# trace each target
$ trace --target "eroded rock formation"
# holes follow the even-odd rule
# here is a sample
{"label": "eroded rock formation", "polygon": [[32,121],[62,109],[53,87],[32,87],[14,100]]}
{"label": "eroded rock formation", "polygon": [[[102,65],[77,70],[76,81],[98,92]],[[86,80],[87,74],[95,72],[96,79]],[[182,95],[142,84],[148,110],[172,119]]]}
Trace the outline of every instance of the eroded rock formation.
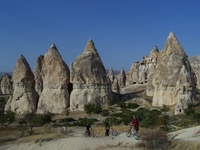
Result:
{"label": "eroded rock formation", "polygon": [[38,95],[35,90],[34,87],[35,86],[34,81],[34,76],[28,63],[23,55],[21,55],[17,61],[12,74],[13,84],[14,91],[12,96],[9,99],[5,107],[5,111],[10,110],[16,113],[17,114],[24,114],[30,112],[35,112],[37,107]]}
{"label": "eroded rock formation", "polygon": [[195,90],[196,85],[194,77],[194,73],[192,71],[190,64],[188,60],[188,57],[181,46],[179,42],[175,36],[172,32],[170,32],[163,49],[160,53],[158,57],[156,68],[153,74],[150,78],[148,86],[152,84],[151,88],[148,87],[147,90],[149,90],[153,91],[153,100],[152,105],[155,106],[172,105],[170,106],[175,105],[175,114],[183,113],[183,109],[187,108],[187,104],[192,102],[196,97]]}
{"label": "eroded rock formation", "polygon": [[124,70],[125,69],[121,69],[119,74],[117,76],[117,80],[120,88],[122,88],[126,86],[126,74]]}
{"label": "eroded rock formation", "polygon": [[139,84],[143,84],[147,83],[149,74],[156,65],[158,56],[159,54],[158,48],[155,46],[153,50],[150,52],[150,56],[148,58],[145,54],[143,57],[141,62],[138,61],[133,63],[130,69],[128,74],[129,74],[126,81],[126,85]]}
{"label": "eroded rock formation", "polygon": [[34,68],[34,72],[32,73],[34,73],[35,87],[36,92],[40,95],[43,89],[43,85],[42,72],[42,67],[44,63],[44,57],[45,56],[41,55],[37,58],[36,63],[36,64]]}
{"label": "eroded rock formation", "polygon": [[11,76],[7,74],[5,74],[1,77],[0,82],[1,87],[0,85],[1,93],[4,94],[12,94],[13,93],[12,80]]}
{"label": "eroded rock formation", "polygon": [[[45,53],[44,59],[39,60],[41,63],[42,68],[41,68],[36,69],[40,75],[40,73],[40,69],[41,69],[42,80],[43,84],[42,92],[41,92],[39,100],[38,105],[37,113],[41,113],[40,114],[49,112],[52,113],[60,113],[66,110],[67,107],[69,107],[69,98],[68,85],[70,80],[70,76],[69,69],[67,65],[63,60],[59,52],[54,44],[52,44],[50,48],[46,54]],[[41,79],[39,74],[38,76],[41,81]],[[39,89],[41,88],[39,85]]]}
{"label": "eroded rock formation", "polygon": [[92,40],[90,39],[86,44],[84,51],[84,52],[79,55],[73,63],[71,63],[70,68],[70,80],[73,85],[73,91],[71,92],[70,101],[70,106],[71,110],[83,110],[84,105],[89,103],[93,103],[97,104],[102,105],[106,104],[112,97],[111,86],[110,82],[106,74],[106,71],[99,55]]}

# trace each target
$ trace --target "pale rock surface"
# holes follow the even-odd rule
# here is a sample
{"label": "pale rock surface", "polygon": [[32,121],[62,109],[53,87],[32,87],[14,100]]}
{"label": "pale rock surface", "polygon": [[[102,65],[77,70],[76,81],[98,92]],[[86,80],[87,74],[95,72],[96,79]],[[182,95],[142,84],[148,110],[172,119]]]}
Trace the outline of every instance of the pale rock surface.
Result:
{"label": "pale rock surface", "polygon": [[41,114],[49,112],[52,113],[61,113],[66,110],[67,107],[69,107],[69,98],[68,85],[70,80],[70,76],[69,69],[67,65],[63,60],[59,52],[54,44],[52,44],[50,48],[47,52],[44,57],[44,60],[41,59],[42,64],[41,72],[43,84],[43,88],[39,99],[37,113]]}
{"label": "pale rock surface", "polygon": [[128,74],[127,81],[126,79],[126,84],[127,86],[130,85],[138,83],[139,79],[139,70],[140,62],[134,62],[131,67]]}
{"label": "pale rock surface", "polygon": [[152,81],[153,89],[150,89],[154,91],[152,105],[155,106],[171,105],[175,105],[175,114],[183,113],[183,109],[187,108],[187,104],[192,102],[196,97],[195,90],[196,85],[194,77],[194,73],[192,71],[190,64],[188,60],[188,57],[181,46],[179,42],[175,36],[172,32],[170,32],[163,49],[160,53],[158,57],[156,68],[154,74],[152,75],[152,79],[149,80],[149,82]]}
{"label": "pale rock surface", "polygon": [[41,55],[37,58],[36,63],[36,65],[35,65],[33,73],[34,73],[35,87],[35,89],[38,94],[39,95],[40,95],[43,89],[43,85],[42,72],[42,67],[44,63],[44,57],[45,56]]}
{"label": "pale rock surface", "polygon": [[139,84],[143,84],[147,83],[150,71],[151,72],[152,72],[151,70],[155,67],[157,63],[157,59],[159,54],[158,48],[155,46],[153,50],[151,50],[150,55],[148,58],[145,54],[143,57],[141,62],[138,61],[133,63],[130,69],[128,74],[129,74],[126,81],[126,85]]}
{"label": "pale rock surface", "polygon": [[16,113],[17,114],[25,114],[29,112],[35,112],[37,107],[38,95],[35,90],[34,87],[35,85],[34,80],[34,76],[29,65],[27,61],[23,55],[21,55],[17,61],[12,74],[13,84],[14,91],[13,94],[9,99],[5,107],[5,111],[10,110]]}
{"label": "pale rock surface", "polygon": [[125,69],[121,69],[119,74],[117,76],[118,83],[120,88],[122,88],[126,86],[126,74],[124,70]]}
{"label": "pale rock surface", "polygon": [[116,93],[120,94],[120,88],[118,83],[118,79],[116,78],[115,78],[112,84],[112,90],[115,94]]}
{"label": "pale rock surface", "polygon": [[92,40],[90,39],[86,44],[84,51],[79,55],[73,63],[71,63],[70,70],[70,80],[73,85],[73,91],[71,92],[70,99],[70,109],[73,110],[79,110],[83,111],[84,109],[84,105],[89,103],[93,103],[101,105],[107,104],[108,100],[111,100],[112,97],[111,84],[106,74],[106,71],[99,55]]}
{"label": "pale rock surface", "polygon": [[1,77],[0,82],[0,87],[2,94],[12,94],[13,93],[12,80],[11,76],[7,74],[5,74]]}
{"label": "pale rock surface", "polygon": [[190,63],[193,70],[195,74],[197,86],[198,89],[200,89],[200,55],[197,55],[197,56],[189,58]]}
{"label": "pale rock surface", "polygon": [[111,84],[114,82],[115,76],[114,72],[112,68],[111,67],[107,75],[109,77]]}

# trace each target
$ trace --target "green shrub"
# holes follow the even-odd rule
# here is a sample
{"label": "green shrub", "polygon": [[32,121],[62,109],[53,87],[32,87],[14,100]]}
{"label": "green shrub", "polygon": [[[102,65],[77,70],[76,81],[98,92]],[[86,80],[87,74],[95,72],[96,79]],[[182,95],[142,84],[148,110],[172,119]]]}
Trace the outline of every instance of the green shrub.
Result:
{"label": "green shrub", "polygon": [[102,109],[101,115],[103,116],[107,116],[110,115],[109,111],[105,109]]}
{"label": "green shrub", "polygon": [[65,123],[69,122],[76,121],[75,119],[71,118],[63,118],[65,119],[61,119],[60,118],[59,123]]}
{"label": "green shrub", "polygon": [[110,126],[114,125],[118,125],[121,124],[121,120],[116,118],[117,117],[112,116],[107,118],[106,118],[104,122],[107,121]]}
{"label": "green shrub", "polygon": [[79,118],[78,121],[72,124],[74,126],[85,126],[87,124],[92,125],[94,122],[99,121],[95,118]]}
{"label": "green shrub", "polygon": [[48,114],[50,113],[46,114],[39,114],[35,115],[35,117],[33,119],[33,124],[35,125],[42,126],[47,123],[51,122],[52,114]]}
{"label": "green shrub", "polygon": [[184,114],[187,116],[191,115],[195,112],[193,108],[193,104],[192,103],[188,103],[187,107],[188,108],[184,109]]}
{"label": "green shrub", "polygon": [[65,113],[67,117],[70,113],[70,110],[68,108]]}
{"label": "green shrub", "polygon": [[124,101],[121,101],[117,103],[118,106],[122,108],[126,108],[126,103],[125,105]]}
{"label": "green shrub", "polygon": [[108,105],[110,106],[115,104],[115,101],[113,100],[108,100]]}
{"label": "green shrub", "polygon": [[0,116],[0,122],[3,126],[8,127],[11,123],[15,121],[15,113],[11,111],[6,111],[6,113],[1,115]]}
{"label": "green shrub", "polygon": [[84,105],[84,111],[88,114],[94,113],[98,115],[99,114],[102,112],[102,107],[100,105],[91,103],[87,103],[89,104]]}
{"label": "green shrub", "polygon": [[127,108],[134,109],[138,108],[140,106],[136,103],[128,103]]}

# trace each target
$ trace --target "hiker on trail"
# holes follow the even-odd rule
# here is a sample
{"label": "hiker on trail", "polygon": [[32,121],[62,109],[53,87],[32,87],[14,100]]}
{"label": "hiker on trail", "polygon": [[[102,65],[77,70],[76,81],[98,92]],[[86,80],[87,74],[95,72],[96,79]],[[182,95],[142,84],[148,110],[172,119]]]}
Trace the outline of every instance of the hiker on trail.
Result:
{"label": "hiker on trail", "polygon": [[105,123],[105,136],[109,136],[109,133],[110,127],[107,121]]}

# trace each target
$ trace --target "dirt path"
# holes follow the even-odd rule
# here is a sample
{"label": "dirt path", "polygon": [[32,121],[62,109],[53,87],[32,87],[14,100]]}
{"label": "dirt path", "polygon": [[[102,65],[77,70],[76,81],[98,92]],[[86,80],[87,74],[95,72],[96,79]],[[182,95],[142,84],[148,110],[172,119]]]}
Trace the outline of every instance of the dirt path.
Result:
{"label": "dirt path", "polygon": [[128,138],[124,132],[114,137],[111,136],[107,137],[98,137],[94,138],[90,137],[84,137],[83,134],[83,129],[81,128],[77,128],[73,133],[69,133],[65,138],[58,139],[54,139],[50,141],[43,141],[35,142],[23,143],[16,145],[11,146],[6,150],[28,150],[36,150],[34,149],[41,150],[56,150],[54,149],[65,150],[67,149],[72,150],[103,150],[101,149],[109,150],[113,150],[119,148],[123,150],[124,149],[129,150],[133,149],[134,146],[136,142],[139,142],[133,138],[135,137],[132,137]]}

